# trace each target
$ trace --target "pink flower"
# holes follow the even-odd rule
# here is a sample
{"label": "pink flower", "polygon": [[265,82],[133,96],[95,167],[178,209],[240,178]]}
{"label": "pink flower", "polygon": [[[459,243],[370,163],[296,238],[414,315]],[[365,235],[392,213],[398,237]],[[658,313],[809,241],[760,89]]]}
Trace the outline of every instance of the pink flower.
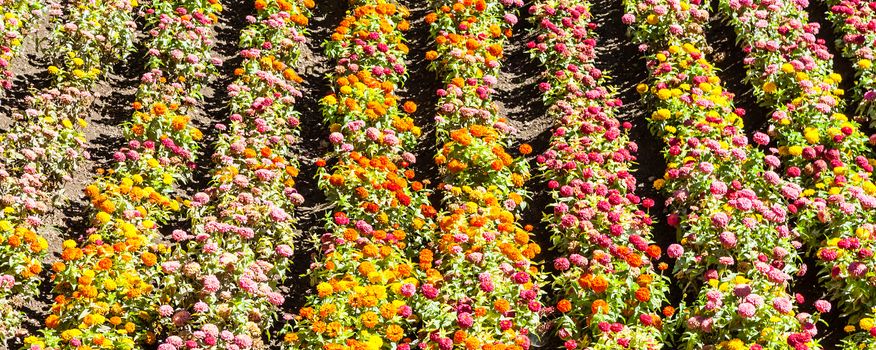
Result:
{"label": "pink flower", "polygon": [[819,313],[827,313],[831,311],[832,307],[831,303],[829,301],[823,300],[817,300],[814,304]]}
{"label": "pink flower", "polygon": [[277,292],[270,292],[266,295],[268,300],[272,305],[279,306],[280,306],[284,303],[285,299],[283,295]]}
{"label": "pink flower", "polygon": [[209,310],[209,306],[206,303],[199,301],[193,306],[193,310],[196,312],[201,313],[207,312]]}
{"label": "pink flower", "polygon": [[528,274],[525,272],[519,272],[514,275],[513,279],[515,283],[519,284],[523,284],[528,283],[530,279]]}
{"label": "pink flower", "polygon": [[753,137],[754,142],[760,145],[767,145],[770,141],[770,139],[768,135],[761,132],[756,132]]}
{"label": "pink flower", "polygon": [[756,312],[756,307],[750,303],[744,302],[737,307],[737,313],[743,318],[749,318],[754,316]]}
{"label": "pink flower", "polygon": [[723,212],[719,212],[712,215],[711,220],[712,224],[716,227],[720,228],[724,227],[728,224],[730,219],[728,215]]}
{"label": "pink flower", "polygon": [[293,250],[289,245],[283,244],[278,246],[277,246],[275,250],[277,254],[278,254],[284,257],[288,257],[292,255],[293,254]]}
{"label": "pink flower", "polygon": [[559,271],[565,271],[569,269],[570,268],[570,264],[568,259],[562,257],[554,260],[554,267]]}
{"label": "pink flower", "polygon": [[431,284],[423,284],[425,285],[421,286],[421,290],[424,296],[428,299],[434,299],[436,298],[438,294],[438,290]]}
{"label": "pink flower", "polygon": [[167,305],[163,305],[159,307],[159,314],[163,317],[168,317],[172,315],[173,313],[173,309],[171,306]]}
{"label": "pink flower", "polygon": [[724,247],[729,249],[735,247],[737,243],[737,238],[735,234],[731,232],[727,231],[723,232],[719,234],[719,239],[721,243]]}
{"label": "pink flower", "polygon": [[786,314],[792,311],[793,306],[790,300],[784,297],[778,297],[774,298],[772,303],[774,308],[779,312],[783,314]]}
{"label": "pink flower", "polygon": [[218,291],[220,287],[220,283],[218,279],[215,275],[208,275],[203,278],[203,288],[205,292],[212,293]]}
{"label": "pink flower", "polygon": [[675,259],[681,256],[684,252],[684,250],[682,246],[678,244],[672,244],[668,247],[667,251],[667,255],[671,258]]}
{"label": "pink flower", "polygon": [[468,313],[461,313],[457,315],[457,322],[461,328],[466,329],[472,326],[474,321],[470,314]]}
{"label": "pink flower", "polygon": [[406,297],[410,297],[414,295],[416,292],[416,288],[413,284],[407,283],[400,288],[401,294]]}
{"label": "pink flower", "polygon": [[334,132],[329,135],[329,141],[334,144],[341,144],[344,140],[344,135],[338,132]]}

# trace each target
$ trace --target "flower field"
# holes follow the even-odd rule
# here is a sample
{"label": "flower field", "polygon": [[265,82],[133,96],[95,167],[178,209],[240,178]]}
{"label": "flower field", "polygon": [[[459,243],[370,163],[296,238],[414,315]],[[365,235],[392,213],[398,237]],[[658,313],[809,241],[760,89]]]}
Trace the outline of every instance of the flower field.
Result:
{"label": "flower field", "polygon": [[1,1],[0,29],[0,233],[0,350],[199,349],[405,350],[656,349],[759,350],[876,349],[876,65],[876,4],[861,0],[691,0],[67,0]]}

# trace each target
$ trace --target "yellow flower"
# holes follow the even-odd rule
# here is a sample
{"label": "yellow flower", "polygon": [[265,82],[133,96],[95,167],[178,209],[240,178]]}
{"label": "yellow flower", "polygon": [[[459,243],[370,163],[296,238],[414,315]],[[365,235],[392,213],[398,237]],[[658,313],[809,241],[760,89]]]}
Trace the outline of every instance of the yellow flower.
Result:
{"label": "yellow flower", "polygon": [[868,239],[870,235],[870,232],[867,230],[861,227],[860,227],[856,229],[856,236],[860,239]]}
{"label": "yellow flower", "polygon": [[319,296],[321,297],[325,297],[329,295],[333,292],[333,288],[332,287],[329,283],[324,282],[317,284],[317,291]]}
{"label": "yellow flower", "polygon": [[378,350],[382,349],[384,343],[382,338],[378,335],[372,335],[368,338],[367,345],[369,350]]}
{"label": "yellow flower", "polygon": [[96,219],[102,224],[106,224],[107,223],[111,220],[111,216],[107,213],[102,211],[96,215]]}
{"label": "yellow flower", "polygon": [[795,145],[788,148],[789,155],[790,154],[794,156],[800,156],[802,153],[802,147],[800,146]]}
{"label": "yellow flower", "polygon": [[868,59],[862,59],[857,62],[858,67],[859,67],[863,69],[869,69],[872,64],[870,60]]}
{"label": "yellow flower", "polygon": [[781,70],[785,73],[791,73],[795,71],[795,68],[789,63],[785,63],[781,66]]}
{"label": "yellow flower", "polygon": [[659,190],[663,188],[665,184],[665,180],[661,179],[658,179],[653,182],[654,189]]}
{"label": "yellow flower", "polygon": [[871,318],[864,318],[859,321],[859,327],[864,330],[868,330],[874,327],[874,320]]}
{"label": "yellow flower", "polygon": [[744,342],[739,339],[734,339],[727,342],[723,347],[722,345],[721,349],[732,350],[743,350],[747,349]]}
{"label": "yellow flower", "polygon": [[61,70],[57,67],[53,65],[48,67],[48,72],[53,75],[55,75],[59,73],[60,71]]}
{"label": "yellow flower", "polygon": [[669,118],[671,114],[671,112],[667,109],[660,109],[658,110],[652,114],[652,119],[657,120],[665,120]]}
{"label": "yellow flower", "polygon": [[862,187],[867,193],[873,195],[871,194],[876,193],[876,185],[874,185],[871,181],[867,181],[863,183]]}
{"label": "yellow flower", "polygon": [[666,100],[666,99],[670,98],[671,94],[670,90],[666,89],[659,89],[657,93],[658,98],[662,100]]}
{"label": "yellow flower", "polygon": [[806,128],[804,132],[804,138],[811,144],[815,144],[819,143],[820,139],[819,133],[817,129],[813,128],[809,127],[811,128]]}
{"label": "yellow flower", "polygon": [[763,84],[763,89],[765,93],[772,94],[776,92],[777,91],[777,87],[775,83],[771,82],[767,82]]}
{"label": "yellow flower", "polygon": [[643,94],[648,91],[648,86],[645,84],[638,84],[636,89],[638,93]]}

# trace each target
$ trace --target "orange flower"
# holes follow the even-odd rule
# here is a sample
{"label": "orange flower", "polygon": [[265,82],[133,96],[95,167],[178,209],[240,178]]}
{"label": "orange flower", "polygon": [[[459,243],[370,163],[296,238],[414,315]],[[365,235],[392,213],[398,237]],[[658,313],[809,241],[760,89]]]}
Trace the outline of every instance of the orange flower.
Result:
{"label": "orange flower", "polygon": [[378,323],[379,319],[378,315],[376,313],[372,312],[367,312],[361,316],[361,320],[364,326],[368,328],[372,328]]}
{"label": "orange flower", "polygon": [[521,154],[526,155],[531,154],[532,150],[532,147],[528,144],[522,144],[521,146],[520,144],[519,150]]}
{"label": "orange flower", "polygon": [[428,14],[427,14],[424,20],[427,24],[431,24],[435,22],[437,19],[437,14],[433,12]]}
{"label": "orange flower", "polygon": [[591,283],[591,287],[593,291],[597,293],[601,293],[605,292],[608,286],[608,282],[604,277],[600,276],[595,276],[597,277],[594,277]]}
{"label": "orange flower", "polygon": [[141,261],[148,267],[152,267],[153,265],[154,267],[157,262],[157,256],[154,254],[150,252],[144,252],[141,256]]}
{"label": "orange flower", "polygon": [[568,299],[563,299],[558,302],[557,306],[557,310],[563,313],[567,313],[571,311],[572,307],[571,303]]}
{"label": "orange flower", "polygon": [[105,270],[103,271],[109,270],[112,268],[113,264],[112,260],[111,260],[107,258],[103,258],[98,262],[97,266],[97,270]]}
{"label": "orange flower", "polygon": [[494,309],[498,312],[503,314],[509,311],[510,309],[510,305],[508,301],[504,299],[500,299],[494,302]]}
{"label": "orange flower", "polygon": [[662,251],[660,247],[656,245],[651,245],[647,248],[646,253],[650,258],[654,259],[658,259],[661,255]]}
{"label": "orange flower", "polygon": [[162,115],[166,113],[167,112],[167,108],[165,104],[160,102],[158,102],[153,105],[152,109],[152,113],[156,115]]}
{"label": "orange flower", "polygon": [[46,327],[51,329],[55,329],[59,324],[59,318],[57,315],[53,314],[46,318],[45,323]]}
{"label": "orange flower", "polygon": [[675,313],[675,308],[671,306],[667,306],[665,307],[664,307],[662,312],[665,317],[670,317],[674,315]]}
{"label": "orange flower", "polygon": [[608,305],[604,300],[600,299],[599,299],[595,301],[594,301],[591,306],[591,311],[593,314],[604,313],[602,314],[607,314],[609,310],[609,306]]}
{"label": "orange flower", "polygon": [[408,101],[403,104],[403,109],[406,113],[411,114],[417,111],[417,104],[411,101]]}
{"label": "orange flower", "polygon": [[404,330],[399,326],[394,324],[387,326],[386,333],[386,338],[393,342],[397,342],[403,338],[404,334]]}
{"label": "orange flower", "polygon": [[650,290],[646,288],[640,288],[635,292],[635,296],[638,301],[642,302],[646,302],[650,300]]}

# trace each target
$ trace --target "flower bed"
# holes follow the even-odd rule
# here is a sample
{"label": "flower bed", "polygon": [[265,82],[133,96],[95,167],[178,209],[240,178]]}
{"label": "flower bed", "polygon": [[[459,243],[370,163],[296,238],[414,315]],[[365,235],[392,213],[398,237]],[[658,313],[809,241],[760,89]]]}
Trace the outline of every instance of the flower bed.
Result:
{"label": "flower bed", "polygon": [[536,40],[528,44],[533,54],[545,68],[545,80],[540,87],[556,125],[548,151],[537,158],[553,199],[545,218],[555,247],[562,255],[553,262],[556,271],[554,286],[558,300],[555,305],[560,314],[555,322],[558,334],[567,349],[657,349],[663,347],[664,318],[673,316],[674,308],[667,306],[668,280],[660,273],[668,267],[666,263],[655,264],[662,254],[661,247],[651,244],[650,217],[641,209],[653,206],[653,201],[635,196],[636,180],[632,174],[637,144],[629,139],[626,131],[633,125],[617,120],[617,111],[622,103],[606,83],[608,78],[594,66],[596,40],[588,0],[541,1],[530,10],[538,26]]}
{"label": "flower bed", "polygon": [[[797,233],[788,226],[787,202],[800,195],[801,187],[785,181],[775,172],[780,166],[779,159],[751,146],[743,133],[742,110],[733,106],[733,95],[725,91],[714,69],[700,49],[705,47],[704,26],[710,16],[704,7],[670,0],[653,2],[624,1],[628,12],[622,20],[631,25],[633,36],[647,56],[651,77],[648,85],[640,85],[637,89],[655,110],[648,119],[651,131],[667,145],[663,153],[667,161],[665,178],[655,181],[655,186],[667,195],[667,205],[674,211],[667,219],[669,224],[679,229],[681,243],[670,245],[666,254],[676,259],[674,275],[685,282],[685,290],[696,292],[696,299],[689,305],[683,305],[679,320],[685,328],[679,348],[692,349],[707,345],[731,349],[803,349],[820,348],[815,337],[818,316],[797,311],[797,305],[803,303],[802,296],[793,296],[787,291],[793,275],[806,271],[799,264]],[[758,133],[753,140],[760,145],[768,142],[768,136]],[[829,309],[829,302],[819,301],[815,303],[821,312]]]}
{"label": "flower bed", "polygon": [[404,61],[408,53],[403,34],[409,28],[408,9],[392,1],[378,0],[352,1],[352,7],[325,45],[327,54],[338,63],[331,77],[334,93],[322,99],[323,116],[330,131],[329,139],[334,149],[325,160],[319,160],[318,182],[330,201],[337,204],[326,220],[326,232],[320,238],[320,254],[308,273],[316,289],[295,317],[295,325],[284,334],[284,347],[295,349],[410,349],[421,314],[415,307],[420,285],[409,245],[419,237],[427,236],[434,226],[435,209],[429,206],[428,193],[409,166],[416,161],[412,152],[421,133],[410,116],[416,109],[414,102],[402,102],[396,91],[404,85],[408,73]]}
{"label": "flower bed", "polygon": [[[249,25],[241,35],[243,65],[234,72],[239,77],[227,88],[232,97],[230,125],[216,125],[221,132],[215,147],[213,177],[209,189],[192,196],[192,233],[179,230],[174,232],[175,249],[161,266],[163,285],[159,315],[166,335],[158,350],[235,348],[244,349],[264,347],[265,331],[277,317],[285,298],[278,288],[290,267],[296,233],[293,216],[294,210],[305,199],[293,188],[298,169],[293,147],[298,141],[299,117],[293,106],[302,93],[297,89],[301,79],[293,70],[305,39],[304,30],[314,4],[311,0],[267,2],[256,0],[257,15],[248,18]],[[196,272],[191,266],[199,266]]]}
{"label": "flower bed", "polygon": [[36,24],[43,19],[45,2],[41,1],[23,0],[3,0],[0,4],[2,7],[2,19],[0,19],[0,90],[7,90],[12,87],[13,73],[10,66],[13,59],[17,58],[21,47],[23,38],[30,33]]}
{"label": "flower bed", "polygon": [[[0,155],[5,161],[0,167],[0,191],[4,196],[0,213],[0,281],[0,311],[4,316],[0,323],[0,341],[16,335],[25,311],[19,308],[37,295],[48,252],[48,241],[39,233],[45,226],[44,221],[54,205],[64,200],[62,188],[88,155],[84,147],[85,118],[94,100],[92,93],[96,79],[102,76],[101,65],[111,65],[126,57],[133,49],[132,39],[135,25],[131,19],[132,9],[127,1],[84,2],[63,16],[57,3],[50,4],[48,12],[52,16],[53,30],[50,34],[50,44],[57,49],[48,72],[53,75],[50,86],[26,98],[26,111],[13,111],[13,124],[0,138]],[[61,74],[57,66],[66,66],[82,74]],[[88,27],[97,20],[103,21],[103,27]],[[15,18],[7,16],[7,23]]]}
{"label": "flower bed", "polygon": [[842,114],[844,92],[838,88],[841,77],[832,71],[833,60],[822,39],[817,39],[819,24],[808,22],[805,4],[779,1],[756,1],[746,2],[724,1],[722,7],[739,36],[747,54],[744,62],[748,69],[748,79],[755,88],[756,95],[762,103],[775,109],[770,118],[770,135],[776,138],[780,155],[785,159],[785,175],[802,188],[802,193],[789,207],[797,220],[797,229],[814,249],[824,276],[823,282],[831,296],[850,318],[849,331],[871,332],[874,336],[862,336],[846,342],[846,348],[854,348],[859,344],[876,348],[876,329],[859,329],[860,322],[876,304],[876,288],[869,282],[876,265],[872,252],[876,247],[876,215],[876,188],[871,179],[873,168],[872,153],[858,124]]}
{"label": "flower bed", "polygon": [[[421,339],[426,349],[477,348],[528,349],[543,305],[539,302],[541,275],[532,260],[540,251],[539,246],[530,240],[530,231],[518,223],[517,213],[525,207],[523,183],[530,177],[526,159],[513,157],[506,149],[508,135],[514,131],[492,100],[500,71],[505,43],[517,19],[513,9],[522,5],[522,1],[492,1],[480,0],[432,1],[434,12],[427,15],[437,47],[426,56],[446,87],[439,90],[438,114],[435,118],[437,138],[441,147],[435,159],[443,180],[438,187],[443,193],[444,210],[437,219],[439,228],[419,255],[420,269],[426,273],[423,289],[427,302],[422,312],[424,322]],[[531,152],[531,146],[521,145],[520,150],[523,155]]]}
{"label": "flower bed", "polygon": [[99,172],[100,177],[83,191],[90,201],[90,227],[80,241],[68,240],[63,243],[62,260],[52,265],[55,299],[41,336],[27,338],[24,343],[31,349],[72,349],[110,347],[116,349],[131,349],[154,343],[158,308],[156,287],[160,261],[168,249],[163,245],[152,242],[160,236],[157,225],[181,209],[180,202],[172,198],[176,183],[185,179],[193,166],[194,154],[202,134],[190,124],[189,111],[199,103],[204,82],[219,61],[210,57],[212,29],[221,6],[217,3],[156,1],[140,10],[149,26],[147,72],[143,76],[132,107],[135,111],[125,129],[128,145],[114,154],[115,164],[112,169]]}
{"label": "flower bed", "polygon": [[861,0],[832,0],[828,2],[830,6],[828,17],[834,24],[837,32],[843,36],[837,39],[837,44],[842,51],[842,55],[853,61],[857,79],[855,83],[854,98],[858,104],[857,113],[861,113],[869,119],[871,125],[876,125],[876,106],[874,102],[876,98],[876,67],[873,67],[874,53],[874,39],[876,39],[876,2]]}

